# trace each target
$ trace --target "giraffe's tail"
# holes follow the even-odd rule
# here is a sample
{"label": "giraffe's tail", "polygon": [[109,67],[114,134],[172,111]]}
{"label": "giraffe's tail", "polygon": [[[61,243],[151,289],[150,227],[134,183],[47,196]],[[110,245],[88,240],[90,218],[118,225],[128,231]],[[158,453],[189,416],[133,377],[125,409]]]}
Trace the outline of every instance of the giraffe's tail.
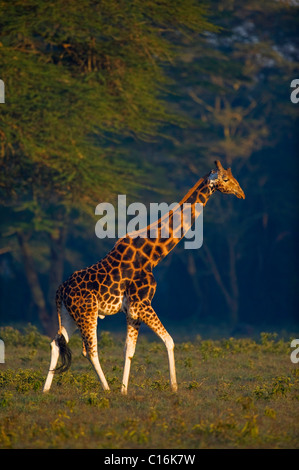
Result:
{"label": "giraffe's tail", "polygon": [[70,367],[72,359],[72,354],[70,349],[67,344],[66,340],[63,334],[58,334],[55,339],[55,341],[59,349],[59,353],[61,358],[61,365],[58,367],[56,367],[55,372],[57,372],[61,373],[67,371]]}
{"label": "giraffe's tail", "polygon": [[56,295],[56,305],[58,318],[59,328],[58,333],[55,338],[56,345],[58,346],[61,359],[61,365],[55,369],[55,372],[59,372],[61,373],[67,371],[70,367],[72,359],[72,354],[62,330],[63,330],[61,319],[61,309],[62,301],[63,285],[61,284],[57,290]]}
{"label": "giraffe's tail", "polygon": [[62,300],[63,288],[63,284],[61,284],[58,288],[56,292],[56,295],[55,300],[57,312],[59,329],[57,334],[61,334],[62,330],[61,312]]}

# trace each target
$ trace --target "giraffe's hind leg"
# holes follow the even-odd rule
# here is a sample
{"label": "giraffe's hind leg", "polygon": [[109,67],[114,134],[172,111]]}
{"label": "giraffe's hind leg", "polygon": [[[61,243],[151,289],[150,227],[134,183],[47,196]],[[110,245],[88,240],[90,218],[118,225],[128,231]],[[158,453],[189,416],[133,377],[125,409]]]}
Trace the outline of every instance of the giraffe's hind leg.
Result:
{"label": "giraffe's hind leg", "polygon": [[47,377],[44,385],[43,392],[49,391],[51,386],[60,354],[60,350],[64,345],[68,343],[70,338],[76,329],[77,328],[76,324],[63,305],[61,311],[61,329],[51,343],[51,354],[50,365]]}
{"label": "giraffe's hind leg", "polygon": [[51,356],[49,369],[47,377],[44,385],[43,392],[45,392],[49,391],[51,386],[57,364],[59,357],[59,347],[55,338],[51,343]]}
{"label": "giraffe's hind leg", "polygon": [[134,320],[127,314],[127,334],[125,346],[124,351],[124,362],[123,377],[121,391],[123,394],[127,394],[128,385],[131,363],[131,361],[134,355],[137,341],[140,324],[141,323],[139,319]]}
{"label": "giraffe's hind leg", "polygon": [[88,321],[79,326],[80,331],[82,336],[83,344],[83,353],[89,360],[93,366],[98,377],[104,390],[108,390],[110,389],[100,364],[98,356],[97,343],[97,317],[94,318],[96,319]]}

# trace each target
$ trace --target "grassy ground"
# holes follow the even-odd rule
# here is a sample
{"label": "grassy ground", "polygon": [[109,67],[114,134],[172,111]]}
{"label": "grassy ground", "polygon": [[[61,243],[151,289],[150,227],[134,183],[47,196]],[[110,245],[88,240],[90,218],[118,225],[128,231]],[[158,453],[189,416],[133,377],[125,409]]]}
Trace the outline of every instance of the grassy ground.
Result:
{"label": "grassy ground", "polygon": [[174,395],[169,389],[167,356],[163,343],[148,340],[145,336],[140,336],[132,366],[128,397],[120,395],[123,359],[124,338],[104,332],[99,337],[99,347],[101,364],[111,388],[110,392],[103,392],[88,361],[81,356],[81,342],[78,336],[71,339],[70,345],[73,352],[73,363],[69,372],[55,376],[51,391],[47,395],[41,392],[49,364],[49,339],[40,335],[35,328],[30,326],[22,333],[9,327],[0,329],[0,336],[5,342],[5,364],[0,364],[0,448],[52,448],[165,449],[230,448],[298,448],[299,426],[299,364],[293,364],[290,360],[290,341],[279,340],[268,334],[262,334],[259,341],[244,339],[202,340],[198,338],[190,342],[176,343],[175,351],[179,391]]}

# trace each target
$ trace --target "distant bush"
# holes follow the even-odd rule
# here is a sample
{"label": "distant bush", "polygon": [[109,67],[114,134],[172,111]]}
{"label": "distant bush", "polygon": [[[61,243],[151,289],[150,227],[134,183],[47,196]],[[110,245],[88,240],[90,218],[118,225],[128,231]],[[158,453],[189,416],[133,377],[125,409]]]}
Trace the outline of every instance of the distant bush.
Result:
{"label": "distant bush", "polygon": [[292,382],[292,378],[288,376],[278,376],[273,379],[272,384],[265,384],[262,386],[257,386],[254,392],[256,399],[273,399],[279,397],[284,396],[291,391],[291,388],[294,384],[294,379]]}
{"label": "distant bush", "polygon": [[6,345],[15,346],[27,346],[34,347],[49,346],[49,338],[41,334],[38,330],[36,326],[29,324],[25,328],[20,331],[10,326],[2,327],[0,329],[0,337]]}
{"label": "distant bush", "polygon": [[113,346],[114,345],[114,341],[112,336],[110,332],[108,331],[102,331],[100,334],[99,339],[99,343],[101,347],[109,346]]}

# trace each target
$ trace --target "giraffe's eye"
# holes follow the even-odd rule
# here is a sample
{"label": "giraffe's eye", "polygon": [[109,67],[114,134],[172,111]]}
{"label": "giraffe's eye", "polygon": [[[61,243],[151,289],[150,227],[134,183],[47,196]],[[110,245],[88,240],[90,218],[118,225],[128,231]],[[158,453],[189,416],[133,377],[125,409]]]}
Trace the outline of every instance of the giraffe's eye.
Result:
{"label": "giraffe's eye", "polygon": [[229,180],[227,179],[223,179],[224,182],[227,182]]}

